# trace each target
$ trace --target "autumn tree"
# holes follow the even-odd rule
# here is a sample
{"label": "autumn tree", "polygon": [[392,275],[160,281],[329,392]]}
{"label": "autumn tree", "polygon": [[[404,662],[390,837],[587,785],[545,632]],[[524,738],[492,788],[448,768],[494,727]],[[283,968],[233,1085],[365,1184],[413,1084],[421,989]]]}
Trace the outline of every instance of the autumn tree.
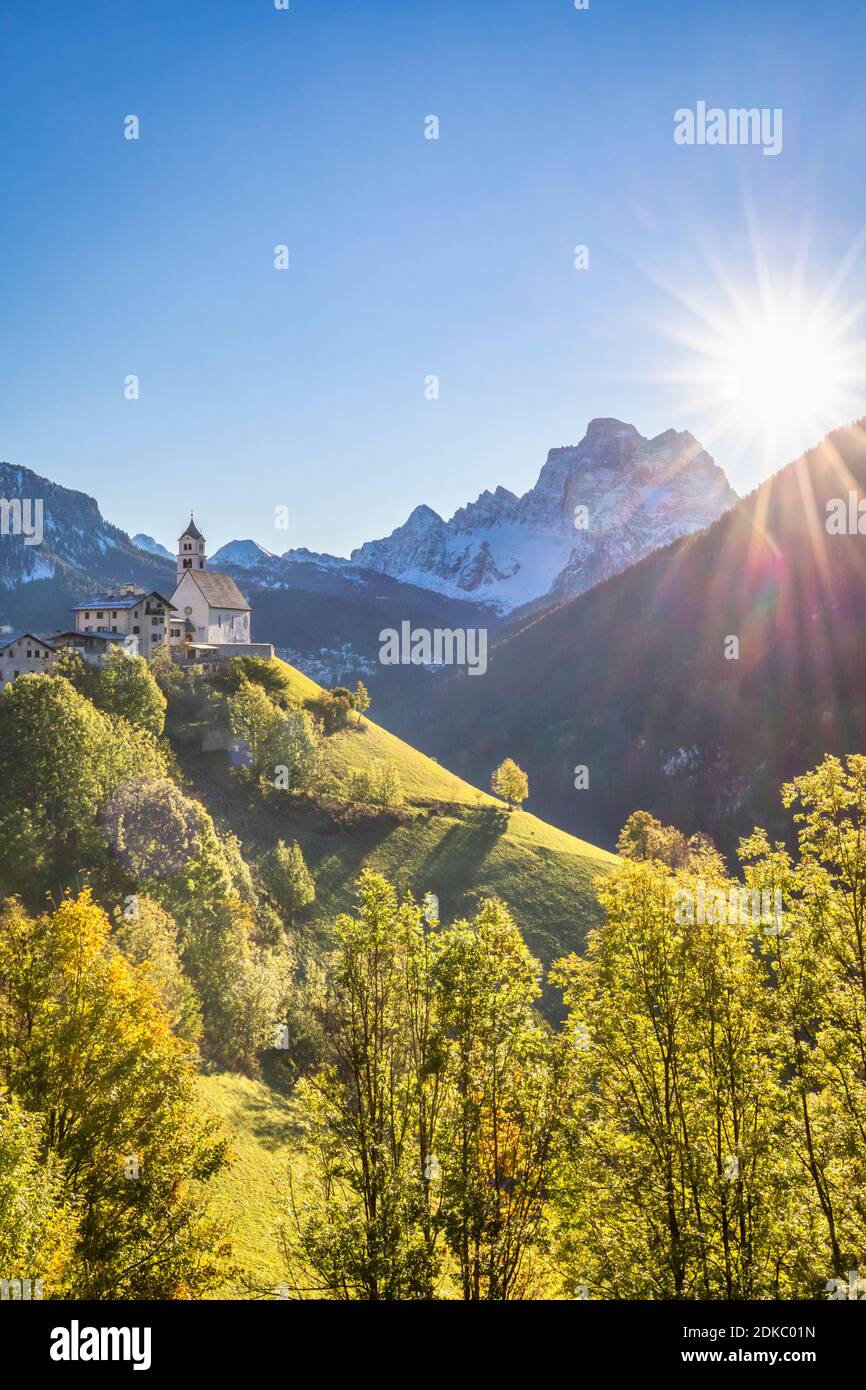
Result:
{"label": "autumn tree", "polygon": [[111,942],[133,965],[141,967],[156,991],[169,1019],[172,1030],[180,1037],[194,1042],[200,1037],[202,1029],[201,1007],[194,988],[182,966],[176,924],[168,913],[153,899],[142,893],[129,895],[123,909],[117,909]]}
{"label": "autumn tree", "polygon": [[64,1169],[54,1152],[45,1152],[45,1117],[22,1107],[18,1100],[0,1087],[0,1267],[6,1280],[30,1281],[31,1297],[37,1296],[34,1291],[37,1279],[42,1281],[41,1297],[56,1298],[72,1294],[75,1280],[74,1252],[79,1233],[80,1208],[66,1189]]}
{"label": "autumn tree", "polygon": [[494,771],[491,781],[491,789],[494,795],[498,796],[505,800],[512,810],[514,806],[521,805],[528,795],[528,778],[512,758],[506,758]]}
{"label": "autumn tree", "polygon": [[34,918],[11,904],[0,919],[0,1081],[26,1110],[44,1117],[44,1148],[62,1167],[64,1196],[81,1210],[76,1237],[76,1295],[85,1299],[199,1298],[225,1281],[229,1248],[222,1228],[208,1211],[207,1184],[226,1164],[227,1143],[218,1136],[216,1121],[202,1114],[197,1096],[195,1056],[189,1045],[176,1037],[148,974],[110,946],[108,919],[85,892],[77,900],[66,899],[56,911]]}

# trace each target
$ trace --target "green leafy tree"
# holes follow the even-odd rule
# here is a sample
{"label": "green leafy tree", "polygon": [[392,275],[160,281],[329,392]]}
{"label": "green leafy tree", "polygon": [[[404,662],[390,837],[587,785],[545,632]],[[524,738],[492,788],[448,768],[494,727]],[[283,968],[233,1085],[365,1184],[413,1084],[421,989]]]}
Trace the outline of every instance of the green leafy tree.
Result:
{"label": "green leafy tree", "polygon": [[396,763],[391,759],[374,760],[370,770],[370,795],[373,803],[387,810],[393,809],[403,804],[404,798],[402,783]]}
{"label": "green leafy tree", "polygon": [[539,969],[505,906],[494,900],[484,903],[472,922],[458,922],[442,934],[434,968],[437,1010],[449,1056],[449,1090],[441,1143],[442,1193],[441,1219],[465,1300],[509,1300],[541,1295],[545,1273],[545,1193],[551,1184],[567,1099],[565,1048],[540,1021],[532,1007],[539,994]]}
{"label": "green leafy tree", "polygon": [[107,714],[123,716],[131,725],[143,727],[156,735],[163,733],[167,705],[166,699],[147,662],[141,657],[128,655],[114,648],[103,663],[95,669],[95,678],[88,693],[93,703]]}
{"label": "green leafy tree", "polygon": [[799,1169],[786,1149],[786,1099],[780,1069],[768,1050],[765,970],[756,946],[761,925],[728,913],[731,886],[724,878],[706,883],[693,872],[675,872],[659,860],[626,860],[598,890],[605,921],[589,938],[587,954],[560,964],[557,972],[569,1010],[567,1030],[573,1045],[572,1082],[575,1101],[557,1205],[567,1286],[586,1286],[593,1297],[648,1299],[791,1297],[800,1283],[809,1226],[802,1199]]}
{"label": "green leafy tree", "polygon": [[491,789],[494,794],[507,801],[509,808],[522,804],[528,795],[528,778],[513,759],[507,758],[494,771],[491,781]]}
{"label": "green leafy tree", "polygon": [[165,759],[149,731],[136,731],[122,719],[112,720],[100,712],[65,679],[49,675],[27,675],[7,686],[0,697],[0,762],[4,770],[0,792],[0,855],[11,868],[27,866],[28,887],[40,882],[58,886],[87,859],[97,858],[106,846],[97,828],[100,813],[109,796],[123,781],[135,775],[165,775]]}
{"label": "green leafy tree", "polygon": [[280,713],[262,688],[243,677],[236,692],[230,696],[227,703],[230,726],[234,734],[245,741],[249,745],[252,768],[257,772],[261,772],[266,764],[268,743],[281,719]]}
{"label": "green leafy tree", "polygon": [[361,724],[363,716],[369,707],[371,702],[371,698],[367,689],[363,681],[359,679],[352,697],[352,704],[358,715],[358,723]]}
{"label": "green leafy tree", "polygon": [[149,662],[149,669],[158,687],[166,698],[175,699],[183,694],[186,682],[184,670],[172,657],[169,645],[165,642],[161,642],[153,649]]}
{"label": "green leafy tree", "polygon": [[689,847],[685,836],[674,827],[666,827],[647,811],[635,811],[630,815],[617,840],[617,853],[623,857],[635,860],[659,860],[673,868],[685,867],[689,860]]}
{"label": "green leafy tree", "polygon": [[369,771],[363,768],[351,768],[349,774],[346,796],[350,804],[357,805],[367,805],[372,803],[371,781]]}
{"label": "green leafy tree", "polygon": [[272,727],[263,750],[262,769],[278,789],[298,792],[314,790],[321,778],[322,768],[321,754],[322,738],[321,727],[305,709],[289,709]]}
{"label": "green leafy tree", "polygon": [[547,1280],[544,1224],[547,1187],[552,1184],[566,1098],[565,1047],[533,1013],[538,971],[506,910],[495,901],[483,905],[473,923],[461,922],[444,932],[431,927],[411,898],[399,903],[394,890],[381,876],[366,870],[358,880],[359,911],[335,923],[336,955],[332,984],[323,1007],[324,1057],[302,1088],[309,1137],[304,1185],[293,1197],[281,1231],[291,1285],[346,1299],[430,1299],[456,1282],[466,1300],[527,1297]]}
{"label": "green leafy tree", "polygon": [[770,913],[771,929],[764,932],[762,945],[771,984],[767,992],[768,1026],[792,1096],[791,1146],[810,1187],[821,1237],[823,1265],[810,1292],[821,1291],[823,1274],[846,1280],[851,1269],[866,1269],[866,906],[866,757],[852,754],[843,760],[828,755],[820,766],[783,787],[782,803],[795,809],[799,858],[795,861],[781,842],[773,846],[760,829],[740,844],[747,884],[775,904],[778,893],[783,910]]}
{"label": "green leafy tree", "polygon": [[295,913],[315,900],[315,882],[306,865],[303,854],[296,840],[288,846],[280,839],[269,857],[266,868],[266,882],[270,892],[293,922]]}
{"label": "green leafy tree", "polygon": [[359,879],[359,910],[355,916],[342,915],[335,924],[337,951],[333,983],[326,1002],[325,1058],[322,1065],[302,1088],[308,1125],[309,1166],[302,1199],[293,1196],[282,1230],[288,1277],[294,1288],[314,1289],[332,1298],[374,1301],[434,1296],[439,1259],[431,1205],[428,1157],[435,1154],[443,1059],[432,1010],[430,959],[435,943],[414,903],[398,904],[393,888],[379,876],[366,870]]}

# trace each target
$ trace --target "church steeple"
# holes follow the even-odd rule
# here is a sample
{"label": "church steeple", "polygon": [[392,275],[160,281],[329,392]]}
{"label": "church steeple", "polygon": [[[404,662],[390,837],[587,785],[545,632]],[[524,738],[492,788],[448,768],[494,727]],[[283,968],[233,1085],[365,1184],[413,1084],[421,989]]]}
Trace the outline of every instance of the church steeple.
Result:
{"label": "church steeple", "polygon": [[189,524],[179,538],[178,542],[177,563],[177,578],[178,584],[186,571],[202,571],[206,569],[205,538],[196,526],[191,511]]}

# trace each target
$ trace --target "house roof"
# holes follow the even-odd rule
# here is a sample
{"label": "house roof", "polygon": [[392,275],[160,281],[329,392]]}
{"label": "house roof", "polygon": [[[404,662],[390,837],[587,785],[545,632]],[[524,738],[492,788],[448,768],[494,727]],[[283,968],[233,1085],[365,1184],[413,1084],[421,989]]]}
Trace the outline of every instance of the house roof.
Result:
{"label": "house roof", "polygon": [[232,578],[224,574],[206,571],[185,571],[201,590],[210,607],[242,611],[250,611],[250,606],[246,601]]}
{"label": "house roof", "polygon": [[179,539],[182,539],[187,536],[193,539],[200,540],[204,540],[204,537],[195,524],[191,512],[190,521]]}
{"label": "house roof", "polygon": [[54,649],[52,642],[29,631],[23,630],[7,633],[0,633],[0,650],[4,650],[10,645],[17,641],[28,638],[38,644],[47,647],[52,650]]}
{"label": "house roof", "polygon": [[91,597],[84,601],[72,606],[72,612],[94,609],[111,609],[116,610],[132,608],[149,599],[155,597],[172,608],[171,600],[156,591],[151,591],[134,594],[120,594],[102,593]]}
{"label": "house roof", "polygon": [[127,642],[134,639],[132,634],[126,633],[115,633],[99,629],[94,631],[86,632],[75,629],[68,629],[54,634],[53,638],[55,642],[62,638],[73,638],[82,643],[98,639],[110,642]]}

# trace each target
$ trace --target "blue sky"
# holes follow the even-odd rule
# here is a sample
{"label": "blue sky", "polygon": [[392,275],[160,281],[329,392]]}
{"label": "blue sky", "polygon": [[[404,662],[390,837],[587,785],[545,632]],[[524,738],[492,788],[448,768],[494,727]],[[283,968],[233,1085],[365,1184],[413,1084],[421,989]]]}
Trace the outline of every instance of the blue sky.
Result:
{"label": "blue sky", "polygon": [[[252,536],[274,551],[297,545],[339,553],[392,529],[421,501],[448,515],[487,486],[526,490],[551,447],[580,440],[591,416],[618,415],[648,434],[685,427],[707,440],[740,492],[756,484],[768,464],[713,436],[713,413],[689,401],[681,384],[650,379],[683,360],[669,329],[683,313],[676,294],[714,304],[724,279],[745,288],[753,281],[755,226],[772,270],[784,278],[807,243],[806,283],[818,294],[866,224],[863,56],[866,20],[850,0],[737,0],[692,6],[670,0],[593,0],[583,13],[566,0],[293,0],[287,13],[268,0],[91,0],[84,6],[0,0],[0,141],[3,169],[0,456],[95,495],[110,521],[172,543],[192,506],[213,548],[230,538]],[[673,111],[697,103],[784,109],[784,149],[774,158],[755,148],[682,148],[673,143]],[[856,303],[866,280],[855,257],[842,299]],[[140,117],[141,139],[124,141],[123,120],[131,112]],[[275,244],[289,244],[291,270],[274,270]],[[590,270],[573,269],[575,244],[590,247]],[[123,379],[140,376],[140,400],[124,400]],[[274,530],[274,507],[289,506],[289,531]],[[424,118],[439,116],[440,140],[424,140]],[[424,379],[440,377],[440,399],[425,400]]]}

